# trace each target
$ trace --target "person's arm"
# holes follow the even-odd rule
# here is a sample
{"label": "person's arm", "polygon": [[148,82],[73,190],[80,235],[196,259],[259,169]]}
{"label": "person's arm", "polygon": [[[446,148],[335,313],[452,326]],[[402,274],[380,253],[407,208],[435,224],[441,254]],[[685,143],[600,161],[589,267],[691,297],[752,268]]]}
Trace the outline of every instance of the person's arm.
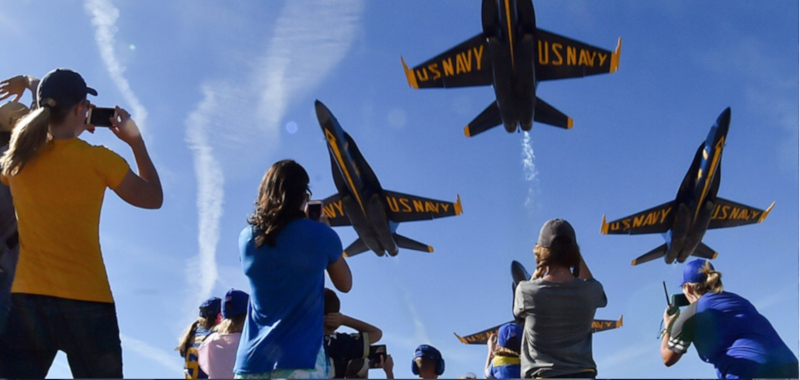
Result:
{"label": "person's arm", "polygon": [[484,370],[484,374],[485,378],[493,378],[493,377],[490,371],[490,366],[493,358],[497,340],[497,336],[493,333],[491,333],[487,341],[487,357]]}
{"label": "person's arm", "polygon": [[593,277],[582,255],[581,256],[579,266],[579,272],[578,276],[580,279],[585,280],[592,279]]}
{"label": "person's arm", "polygon": [[0,82],[0,100],[3,100],[15,95],[13,102],[18,102],[23,95],[25,89],[30,89],[33,98],[35,99],[39,80],[35,77],[23,75],[19,75]]}
{"label": "person's arm", "polygon": [[361,333],[366,333],[369,339],[369,344],[372,344],[378,341],[382,338],[382,330],[375,326],[363,321],[351,317],[340,313],[329,313],[324,316],[327,325],[329,320],[336,322],[331,323],[339,326],[343,325],[351,328]]}
{"label": "person's arm", "polygon": [[660,352],[663,363],[668,367],[678,362],[682,356],[682,353],[675,352],[668,347],[668,344],[670,337],[672,325],[680,313],[679,311],[672,315],[668,314],[669,306],[664,313],[663,319],[665,328],[662,333]]}
{"label": "person's arm", "polygon": [[394,379],[393,370],[393,360],[391,355],[386,355],[385,358],[381,355],[381,365],[386,375],[386,379]]}
{"label": "person's arm", "polygon": [[138,170],[138,175],[129,170],[123,180],[114,190],[121,198],[130,204],[138,207],[150,209],[159,209],[163,203],[163,191],[157,171],[150,158],[144,142],[138,128],[128,112],[116,106],[118,117],[113,119],[112,125],[109,129],[119,138],[130,146],[135,157]]}
{"label": "person's arm", "polygon": [[346,262],[344,256],[340,256],[338,260],[331,264],[329,264],[326,270],[334,286],[340,291],[346,293],[350,291],[352,287],[352,275],[349,266]]}

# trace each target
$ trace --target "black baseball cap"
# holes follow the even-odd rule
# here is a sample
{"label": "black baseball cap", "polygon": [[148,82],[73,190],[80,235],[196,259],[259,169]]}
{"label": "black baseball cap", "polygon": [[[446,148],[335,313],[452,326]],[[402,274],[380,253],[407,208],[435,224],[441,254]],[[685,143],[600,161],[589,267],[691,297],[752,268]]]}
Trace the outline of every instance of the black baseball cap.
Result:
{"label": "black baseball cap", "polygon": [[39,106],[62,107],[70,107],[85,99],[88,93],[97,97],[97,90],[87,86],[81,75],[71,69],[63,68],[58,68],[47,73],[42,79],[39,84],[37,93],[38,95]]}
{"label": "black baseball cap", "polygon": [[574,229],[566,220],[556,218],[549,220],[542,226],[538,240],[538,245],[544,248],[550,248],[553,242],[558,238],[568,238],[573,244],[577,244]]}

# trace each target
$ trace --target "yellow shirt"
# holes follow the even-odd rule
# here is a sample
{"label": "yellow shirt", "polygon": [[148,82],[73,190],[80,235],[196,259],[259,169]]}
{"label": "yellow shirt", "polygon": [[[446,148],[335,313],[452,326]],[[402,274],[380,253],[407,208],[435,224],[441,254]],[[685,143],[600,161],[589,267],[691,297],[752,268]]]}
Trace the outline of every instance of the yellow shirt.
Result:
{"label": "yellow shirt", "polygon": [[37,158],[31,161],[16,175],[2,178],[3,182],[9,184],[17,214],[20,245],[20,253],[11,292],[45,295],[77,300],[104,302],[113,302],[99,242],[99,217],[106,187],[114,189],[119,185],[129,170],[128,163],[120,156],[104,146],[93,146],[77,138],[65,140],[54,140],[45,147]]}

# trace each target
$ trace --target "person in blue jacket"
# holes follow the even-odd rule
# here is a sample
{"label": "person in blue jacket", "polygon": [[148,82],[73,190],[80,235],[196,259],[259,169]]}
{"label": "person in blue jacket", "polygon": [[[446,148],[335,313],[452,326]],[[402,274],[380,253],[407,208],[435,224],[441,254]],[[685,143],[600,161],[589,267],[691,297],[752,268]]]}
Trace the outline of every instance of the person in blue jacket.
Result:
{"label": "person in blue jacket", "polygon": [[723,291],[720,273],[706,260],[698,259],[687,264],[683,272],[682,291],[691,304],[685,310],[671,315],[665,310],[660,353],[666,367],[675,364],[687,351],[690,344],[694,345],[702,361],[713,364],[716,369],[718,378],[798,378],[798,359],[781,339],[771,324],[748,300],[734,293]]}

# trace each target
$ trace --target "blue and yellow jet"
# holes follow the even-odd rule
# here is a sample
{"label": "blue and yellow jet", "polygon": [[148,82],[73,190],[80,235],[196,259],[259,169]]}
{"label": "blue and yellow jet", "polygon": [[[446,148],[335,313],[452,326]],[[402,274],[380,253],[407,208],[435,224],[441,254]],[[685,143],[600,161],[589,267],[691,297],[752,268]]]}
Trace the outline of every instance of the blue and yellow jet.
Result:
{"label": "blue and yellow jet", "polygon": [[726,108],[712,127],[706,139],[700,146],[674,200],[641,212],[607,223],[604,214],[601,229],[602,234],[636,234],[663,233],[667,242],[632,261],[632,265],[637,265],[663,256],[667,265],[676,262],[682,263],[691,255],[708,259],[716,258],[718,253],[700,241],[708,229],[731,227],[762,222],[774,206],[774,201],[765,211],[721,198],[716,195],[720,185],[722,152],[725,144],[731,117],[731,109]]}
{"label": "blue and yellow jet", "polygon": [[[497,335],[498,328],[506,323],[504,323],[485,330],[462,337],[454,333],[458,340],[465,344],[486,344],[491,334]],[[515,290],[518,283],[530,280],[531,276],[522,264],[515,260],[511,263],[512,285],[512,314],[513,312],[513,299],[515,295]],[[622,327],[623,323],[622,315],[619,320],[593,320],[592,325],[592,331],[593,333]],[[524,319],[517,318],[514,322],[522,326],[524,325]]]}
{"label": "blue and yellow jet", "polygon": [[464,128],[466,137],[474,136],[502,123],[508,132],[518,131],[518,125],[525,131],[530,131],[533,121],[567,129],[572,128],[573,120],[536,96],[538,82],[614,72],[618,69],[621,43],[619,38],[615,52],[609,51],[537,28],[532,0],[482,0],[482,20],[483,32],[445,52],[409,70],[401,56],[409,86],[413,88],[442,88],[493,85],[497,99]]}
{"label": "blue and yellow jet", "polygon": [[339,123],[327,107],[317,99],[315,104],[316,113],[327,143],[330,155],[333,177],[338,193],[323,200],[323,212],[331,226],[341,226],[352,225],[360,237],[345,249],[345,255],[351,257],[370,249],[380,256],[384,256],[386,252],[391,256],[397,255],[399,247],[426,252],[433,252],[433,248],[427,245],[397,234],[396,230],[399,223],[458,215],[462,213],[460,197],[453,203],[390,191],[384,190],[370,166],[361,154],[355,142],[341,127]]}

